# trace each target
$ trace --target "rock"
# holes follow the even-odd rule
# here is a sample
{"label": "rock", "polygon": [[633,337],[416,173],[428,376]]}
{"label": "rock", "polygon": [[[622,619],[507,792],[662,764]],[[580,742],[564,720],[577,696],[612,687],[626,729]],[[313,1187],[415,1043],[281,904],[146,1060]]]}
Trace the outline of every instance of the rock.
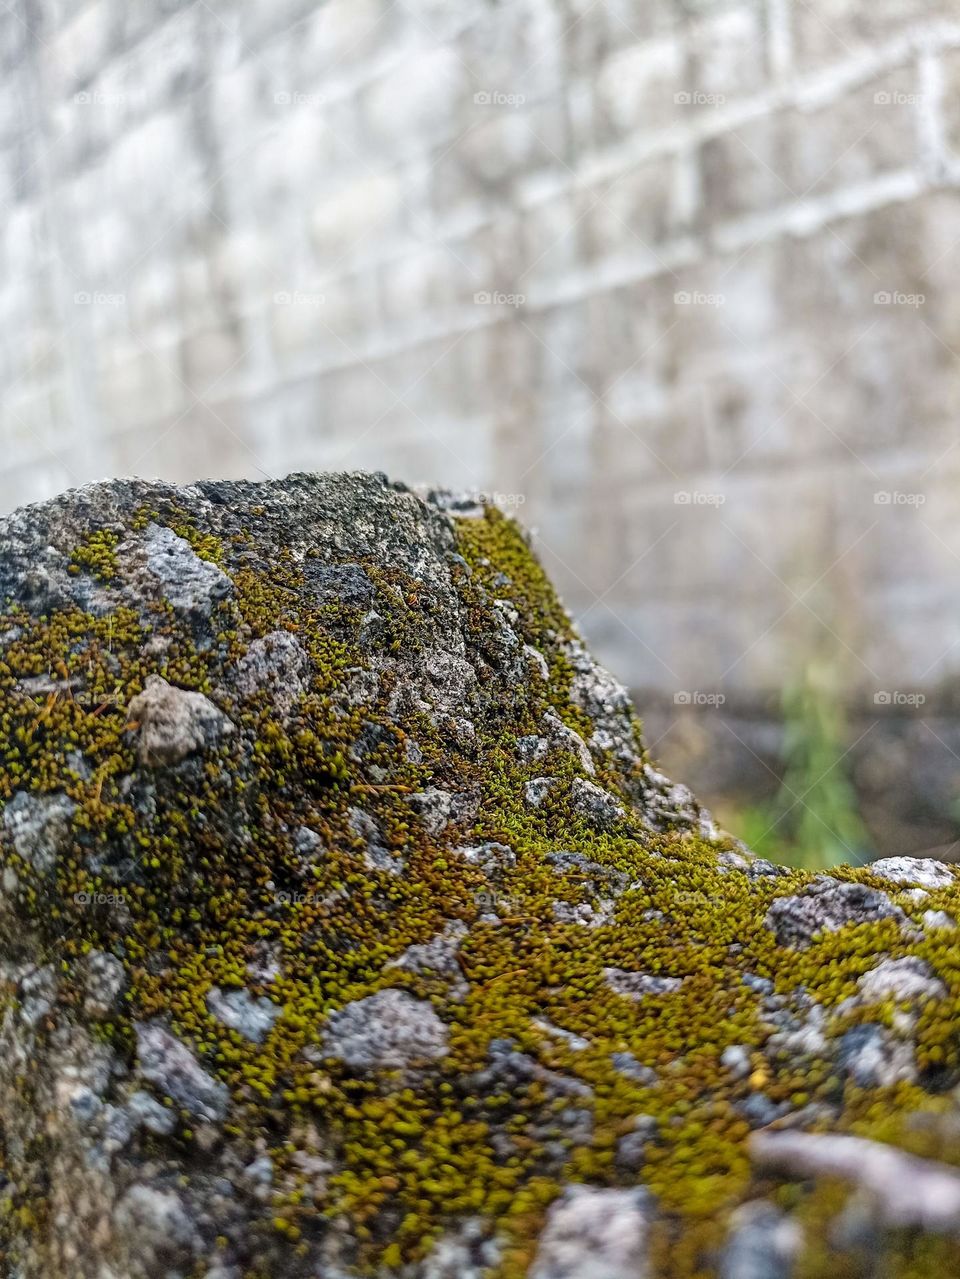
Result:
{"label": "rock", "polygon": [[399,990],[387,989],[369,997],[349,1003],[328,1018],[323,1037],[323,1049],[326,1054],[361,1072],[389,1069],[404,1069],[441,1058],[447,1053],[447,1029],[430,1005]]}
{"label": "rock", "polygon": [[147,568],[159,584],[163,599],[179,612],[189,615],[208,617],[217,603],[227,598],[232,592],[233,586],[229,577],[213,563],[200,558],[189,543],[170,528],[150,523],[143,536]]}
{"label": "rock", "polygon": [[84,1001],[84,1011],[93,1020],[103,1019],[116,1010],[127,982],[125,970],[120,960],[113,955],[103,951],[93,950],[86,955],[86,975]]}
{"label": "rock", "polygon": [[581,815],[588,823],[601,830],[611,829],[626,816],[626,809],[613,795],[585,779],[579,777],[574,779],[571,790],[571,800],[574,811]]}
{"label": "rock", "polygon": [[173,1132],[176,1126],[176,1114],[149,1094],[138,1090],[130,1098],[127,1104],[127,1111],[135,1126],[140,1126],[157,1136],[166,1136]]}
{"label": "rock", "polygon": [[126,1192],[116,1209],[116,1221],[121,1232],[126,1234],[155,1261],[170,1264],[189,1260],[198,1247],[200,1240],[196,1225],[191,1219],[179,1195],[170,1189],[162,1191],[145,1185],[135,1185]]}
{"label": "rock", "polygon": [[818,933],[833,932],[849,924],[856,924],[889,918],[905,925],[906,917],[885,894],[859,883],[841,882],[827,876],[821,876],[801,894],[776,898],[770,907],[766,922],[780,945],[801,948],[807,947]]}
{"label": "rock", "polygon": [[140,1072],[144,1079],[154,1084],[160,1092],[194,1117],[215,1122],[225,1118],[228,1099],[228,1089],[204,1070],[190,1050],[163,1026],[156,1022],[134,1024]]}
{"label": "rock", "polygon": [[443,930],[426,943],[411,945],[395,960],[390,961],[384,966],[415,973],[436,974],[446,979],[454,996],[461,998],[467,994],[469,986],[465,980],[457,960],[460,942],[470,931],[462,921],[453,921]]}
{"label": "rock", "polygon": [[960,1231],[960,1174],[957,1169],[914,1157],[889,1145],[854,1136],[784,1132],[754,1133],[750,1146],[752,1156],[759,1168],[779,1170],[800,1178],[825,1177],[849,1182],[867,1192],[875,1204],[878,1226],[896,1229],[920,1228],[937,1234]]}
{"label": "rock", "polygon": [[660,995],[672,993],[682,987],[682,979],[629,971],[617,968],[608,967],[603,969],[603,976],[608,985],[619,995],[630,999],[639,1000],[648,995]]}
{"label": "rock", "polygon": [[794,1272],[794,1264],[802,1245],[802,1235],[799,1226],[774,1205],[766,1201],[758,1200],[742,1205],[731,1216],[729,1235],[721,1256],[718,1279],[790,1279]]}
{"label": "rock", "polygon": [[308,688],[310,669],[309,659],[295,636],[284,630],[278,630],[252,641],[237,667],[234,683],[241,697],[250,698],[266,695],[281,716],[287,716]]}
{"label": "rock", "polygon": [[751,1072],[751,1064],[749,1051],[745,1045],[730,1045],[721,1052],[720,1061],[722,1066],[736,1079],[742,1079],[748,1077]]}
{"label": "rock", "polygon": [[540,807],[553,788],[557,785],[557,779],[548,777],[537,777],[527,782],[525,789],[525,802],[532,808]]}
{"label": "rock", "polygon": [[638,1173],[643,1167],[646,1159],[648,1143],[657,1131],[656,1119],[648,1115],[640,1115],[635,1117],[632,1130],[619,1138],[616,1151],[616,1163],[619,1168],[627,1172]]}
{"label": "rock", "polygon": [[282,1009],[265,997],[254,997],[245,989],[233,989],[225,992],[214,986],[208,993],[206,999],[207,1006],[213,1016],[252,1042],[262,1043],[281,1014]]}
{"label": "rock", "polygon": [[620,1190],[573,1186],[551,1207],[530,1274],[530,1279],[627,1279],[645,1279],[649,1273],[646,1246],[651,1214],[650,1196],[642,1189]]}
{"label": "rock", "polygon": [[892,1212],[854,1220],[873,1192],[853,1180],[853,1208],[807,1184],[783,1190],[778,1218],[756,1196],[775,1193],[751,1128],[779,1137],[856,1131],[902,1160],[920,1125],[928,1149],[955,1149],[960,970],[953,955],[960,893],[952,868],[848,867],[818,878],[756,858],[649,762],[628,695],[581,644],[517,523],[475,496],[421,496],[382,477],[354,474],[178,487],[132,480],[90,486],[0,520],[0,1268],[14,1279],[237,1279],[245,1275],[380,1279],[476,1279],[502,1271],[523,1279],[636,1279],[644,1274],[779,1279],[801,1222],[816,1222],[816,1240],[801,1239],[793,1269],[848,1270],[847,1241],[867,1236],[872,1250],[862,1268],[931,1279],[960,1271],[960,1233],[949,1226],[954,1173],[921,1182],[895,1163],[901,1181],[933,1188],[913,1211],[908,1259]]}
{"label": "rock", "polygon": [[869,1002],[878,1002],[889,999],[896,1002],[946,998],[946,986],[935,976],[926,962],[914,956],[908,956],[897,960],[889,959],[885,960],[858,980],[858,989],[863,1000]]}
{"label": "rock", "polygon": [[658,1077],[655,1071],[639,1062],[633,1054],[628,1052],[619,1051],[611,1054],[611,1060],[616,1070],[631,1079],[645,1086],[653,1086],[658,1083]]}
{"label": "rock", "polygon": [[934,889],[951,886],[956,882],[952,869],[945,864],[932,859],[904,857],[889,857],[873,862],[869,868],[872,874],[893,883],[917,885],[924,888]]}
{"label": "rock", "polygon": [[848,1075],[861,1087],[889,1087],[901,1081],[912,1082],[916,1079],[916,1067],[913,1049],[910,1045],[895,1039],[885,1027],[873,1023],[856,1026],[845,1032],[840,1041],[838,1063],[842,1072]]}
{"label": "rock", "polygon": [[214,746],[218,741],[234,731],[234,725],[204,694],[175,687],[158,675],[148,676],[144,691],[129,702],[128,715],[138,726],[138,757],[142,765],[159,766],[176,764],[194,752]]}
{"label": "rock", "polygon": [[922,916],[921,921],[925,930],[943,929],[950,930],[956,929],[957,925],[955,918],[946,911],[938,910],[926,910]]}
{"label": "rock", "polygon": [[304,574],[308,588],[322,604],[333,607],[354,608],[368,608],[374,599],[374,586],[360,564],[348,563],[333,566],[308,563]]}
{"label": "rock", "polygon": [[77,806],[67,795],[60,793],[42,795],[19,790],[3,809],[3,822],[4,832],[21,858],[42,874],[49,874],[55,869],[59,853],[69,837],[72,820]]}

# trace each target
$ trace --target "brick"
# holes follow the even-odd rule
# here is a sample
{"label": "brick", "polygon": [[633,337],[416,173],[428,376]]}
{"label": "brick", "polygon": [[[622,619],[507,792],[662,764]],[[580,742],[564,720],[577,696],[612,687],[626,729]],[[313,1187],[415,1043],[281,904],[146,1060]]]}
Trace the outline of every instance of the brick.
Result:
{"label": "brick", "polygon": [[744,124],[703,144],[701,155],[704,210],[708,221],[715,222],[752,213],[789,202],[795,198],[787,158],[788,122],[784,112],[776,112],[769,116]]}
{"label": "brick", "polygon": [[603,131],[598,140],[652,132],[670,125],[676,117],[677,97],[689,91],[687,63],[684,45],[676,35],[665,35],[655,39],[616,49],[600,66],[596,75],[596,95],[599,123]]}
{"label": "brick", "polygon": [[107,0],[94,0],[78,12],[76,16],[64,26],[46,37],[40,55],[44,64],[47,89],[55,95],[72,95],[82,90],[106,62],[119,40],[120,32],[116,12]]}
{"label": "brick", "polygon": [[605,4],[595,4],[590,0],[565,0],[562,10],[563,43],[571,70],[592,76],[600,63],[617,49],[678,31],[683,24],[684,15],[674,0],[613,0]]}
{"label": "brick", "polygon": [[471,93],[483,93],[492,97],[503,95],[522,98],[528,107],[549,99],[555,100],[562,94],[568,72],[564,48],[565,22],[562,10],[551,0],[522,0],[506,9],[485,8],[482,12],[475,12],[457,40],[457,53],[470,72]]}
{"label": "brick", "polygon": [[554,103],[529,107],[524,104],[499,106],[494,102],[489,105],[473,104],[468,124],[455,148],[460,165],[460,180],[486,193],[496,186],[519,178],[530,179],[543,172],[563,173],[568,153],[565,119]]}
{"label": "brick", "polygon": [[377,51],[396,47],[396,38],[394,6],[386,0],[330,0],[298,23],[291,34],[293,42],[293,67],[298,84],[307,88],[317,76],[324,78],[345,67],[356,66]]}
{"label": "brick", "polygon": [[310,228],[316,251],[324,261],[334,261],[341,257],[347,259],[361,250],[364,241],[377,237],[384,241],[397,232],[402,214],[401,191],[397,176],[386,173],[373,173],[368,176],[359,176],[346,182],[338,189],[316,203],[311,218]]}
{"label": "brick", "polygon": [[529,296],[539,289],[547,289],[576,265],[579,253],[578,203],[572,192],[566,192],[526,211],[522,219],[518,246],[520,253],[517,274],[508,291]]}
{"label": "brick", "polygon": [[368,87],[362,97],[361,108],[373,151],[384,148],[393,156],[408,154],[415,149],[423,150],[455,135],[459,109],[464,106],[471,91],[469,71],[452,48],[414,51],[396,67]]}
{"label": "brick", "polygon": [[879,0],[869,5],[849,5],[846,0],[817,0],[817,2],[794,5],[794,38],[797,60],[802,69],[840,62],[870,51],[883,42],[916,33],[926,22],[956,21],[956,10],[949,0]]}
{"label": "brick", "polygon": [[943,78],[944,90],[942,102],[943,124],[945,145],[954,165],[960,164],[960,51],[955,50],[943,54],[941,61],[941,73]]}
{"label": "brick", "polygon": [[607,258],[634,262],[646,260],[652,266],[658,261],[656,247],[688,228],[690,208],[685,205],[682,160],[675,156],[636,165],[620,174],[582,189],[579,194],[581,207],[584,211],[581,239],[584,255],[590,261]]}
{"label": "brick", "polygon": [[788,181],[799,196],[820,195],[838,186],[848,186],[874,177],[885,171],[914,168],[918,160],[918,108],[919,80],[915,67],[904,67],[884,74],[814,112],[794,111],[789,118],[789,148]]}
{"label": "brick", "polygon": [[[105,429],[127,427],[136,423],[155,422],[160,418],[175,416],[189,405],[190,398],[177,366],[176,350],[145,349],[135,342],[128,342],[125,348],[116,347],[99,351],[92,388],[92,398]],[[154,465],[158,464],[162,459],[154,459]]]}
{"label": "brick", "polygon": [[739,4],[716,12],[710,12],[692,26],[689,36],[689,101],[677,104],[694,112],[708,111],[758,91],[763,87],[766,77],[766,32],[762,14],[757,4]]}

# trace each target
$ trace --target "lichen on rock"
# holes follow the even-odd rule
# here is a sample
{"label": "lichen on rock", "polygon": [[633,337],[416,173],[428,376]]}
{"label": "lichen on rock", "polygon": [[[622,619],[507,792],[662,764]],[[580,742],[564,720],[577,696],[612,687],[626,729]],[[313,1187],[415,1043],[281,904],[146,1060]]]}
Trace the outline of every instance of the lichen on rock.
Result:
{"label": "lichen on rock", "polygon": [[[276,482],[172,486],[125,480],[82,489],[0,520],[0,1272],[23,1279],[514,1279],[719,1277],[751,1265],[786,1275],[868,1274],[879,1249],[893,1279],[960,1273],[960,1166],[957,893],[953,867],[898,859],[817,878],[755,859],[648,760],[628,696],[579,641],[518,525],[484,502],[440,493],[420,496],[377,475],[302,476]],[[858,1172],[858,1153],[879,1148],[945,1198],[937,1211],[911,1212],[885,1182]]]}

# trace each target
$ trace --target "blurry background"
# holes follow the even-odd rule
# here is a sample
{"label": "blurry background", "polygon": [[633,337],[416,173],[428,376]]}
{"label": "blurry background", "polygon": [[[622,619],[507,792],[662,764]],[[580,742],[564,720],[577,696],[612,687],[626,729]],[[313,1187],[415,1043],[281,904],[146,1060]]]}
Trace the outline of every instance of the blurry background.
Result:
{"label": "blurry background", "polygon": [[168,477],[281,475],[292,469],[375,468],[404,480],[485,489],[539,530],[539,547],[588,639],[636,693],[653,752],[773,855],[825,861],[932,848],[952,858],[960,783],[960,451],[957,447],[960,392],[960,12],[942,0],[273,0],[6,0],[0,19],[0,505],[7,508],[110,473]]}

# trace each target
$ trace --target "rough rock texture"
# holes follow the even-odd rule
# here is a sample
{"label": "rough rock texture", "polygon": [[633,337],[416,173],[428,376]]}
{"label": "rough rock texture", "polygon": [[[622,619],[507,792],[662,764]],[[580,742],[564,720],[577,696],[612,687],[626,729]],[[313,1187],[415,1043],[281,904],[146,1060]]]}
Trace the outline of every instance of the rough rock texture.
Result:
{"label": "rough rock texture", "polygon": [[[377,476],[349,475],[183,488],[123,481],[78,491],[0,522],[0,1275],[8,1279],[522,1279],[655,1279],[659,1276],[935,1276],[960,1272],[960,1156],[957,899],[953,868],[901,862],[814,878],[754,859],[647,760],[627,695],[579,643],[518,528],[495,509],[440,493],[424,499]],[[911,1187],[930,1188],[930,1203],[911,1207]]]}

